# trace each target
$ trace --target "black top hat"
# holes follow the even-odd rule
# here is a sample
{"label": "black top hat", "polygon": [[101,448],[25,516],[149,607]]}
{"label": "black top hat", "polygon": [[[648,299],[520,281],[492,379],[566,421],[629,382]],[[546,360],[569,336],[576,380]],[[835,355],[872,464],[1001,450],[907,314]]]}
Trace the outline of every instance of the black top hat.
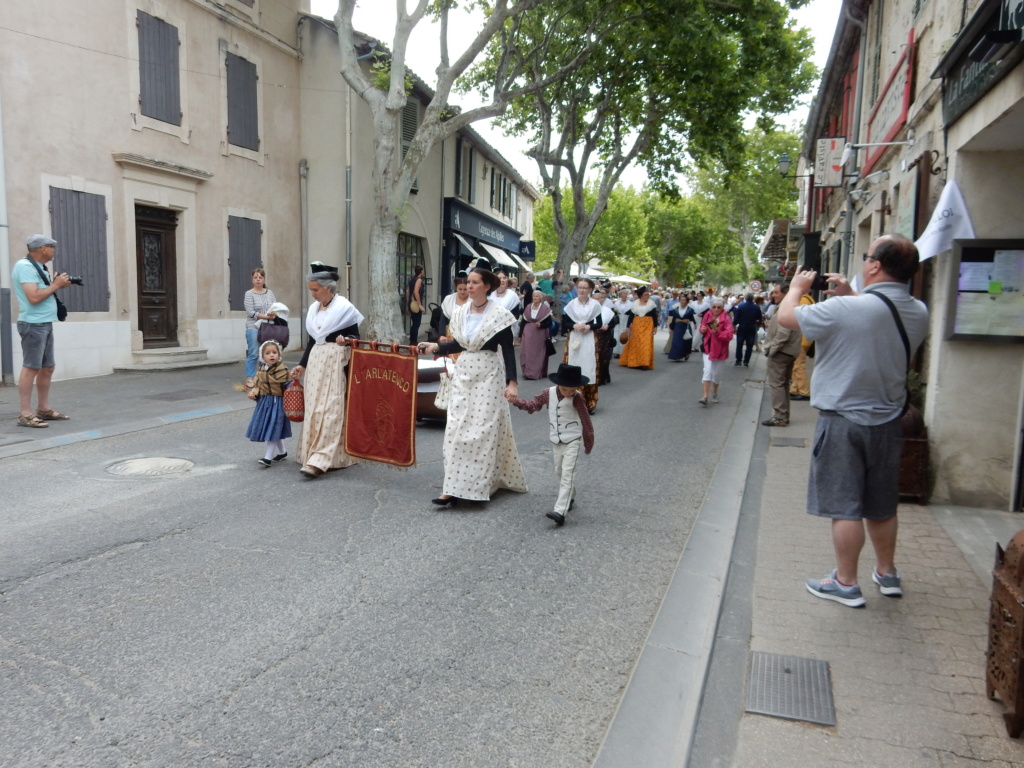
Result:
{"label": "black top hat", "polygon": [[550,374],[548,378],[557,385],[569,387],[577,387],[584,386],[590,383],[589,378],[581,375],[581,367],[563,363],[560,364],[556,373]]}

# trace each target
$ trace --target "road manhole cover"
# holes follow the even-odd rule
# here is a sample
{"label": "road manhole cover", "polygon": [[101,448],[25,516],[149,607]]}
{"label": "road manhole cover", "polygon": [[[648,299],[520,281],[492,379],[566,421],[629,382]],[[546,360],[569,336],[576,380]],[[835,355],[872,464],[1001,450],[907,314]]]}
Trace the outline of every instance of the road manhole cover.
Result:
{"label": "road manhole cover", "polygon": [[106,472],[119,476],[158,476],[188,472],[194,466],[194,462],[186,459],[165,457],[149,457],[145,458],[130,459],[114,463],[106,468]]}

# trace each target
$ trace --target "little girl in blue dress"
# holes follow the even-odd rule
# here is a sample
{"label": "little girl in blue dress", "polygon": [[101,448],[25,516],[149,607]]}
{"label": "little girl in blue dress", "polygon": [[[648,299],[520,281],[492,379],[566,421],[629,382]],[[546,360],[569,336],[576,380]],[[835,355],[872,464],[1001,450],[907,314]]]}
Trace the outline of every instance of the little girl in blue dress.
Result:
{"label": "little girl in blue dress", "polygon": [[288,371],[282,360],[282,351],[277,341],[269,340],[260,345],[258,358],[261,362],[248,397],[257,401],[246,435],[252,442],[266,442],[267,446],[264,458],[257,460],[262,468],[270,467],[273,462],[279,462],[287,457],[283,440],[292,436],[290,421],[284,416],[283,393],[289,377]]}

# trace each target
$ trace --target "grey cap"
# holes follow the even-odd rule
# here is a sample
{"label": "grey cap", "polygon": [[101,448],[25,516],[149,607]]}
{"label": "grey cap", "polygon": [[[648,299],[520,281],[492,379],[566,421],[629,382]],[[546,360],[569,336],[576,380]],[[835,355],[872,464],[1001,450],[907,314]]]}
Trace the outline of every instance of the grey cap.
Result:
{"label": "grey cap", "polygon": [[46,246],[56,246],[58,242],[42,234],[33,234],[28,237],[26,241],[27,250],[31,252]]}

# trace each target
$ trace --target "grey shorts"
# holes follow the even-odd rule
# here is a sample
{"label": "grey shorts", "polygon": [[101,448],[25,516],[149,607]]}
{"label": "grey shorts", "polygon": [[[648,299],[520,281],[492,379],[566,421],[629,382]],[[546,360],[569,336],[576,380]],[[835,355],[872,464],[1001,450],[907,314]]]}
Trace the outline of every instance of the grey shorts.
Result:
{"label": "grey shorts", "polygon": [[16,326],[21,337],[23,359],[22,363],[23,367],[36,370],[43,368],[51,368],[55,366],[53,323],[27,323],[19,321]]}
{"label": "grey shorts", "polygon": [[902,452],[902,427],[900,418],[878,426],[864,426],[856,424],[836,413],[822,412],[817,423],[813,443],[809,474],[807,510],[809,514],[838,520],[887,520],[897,513],[900,463]]}

